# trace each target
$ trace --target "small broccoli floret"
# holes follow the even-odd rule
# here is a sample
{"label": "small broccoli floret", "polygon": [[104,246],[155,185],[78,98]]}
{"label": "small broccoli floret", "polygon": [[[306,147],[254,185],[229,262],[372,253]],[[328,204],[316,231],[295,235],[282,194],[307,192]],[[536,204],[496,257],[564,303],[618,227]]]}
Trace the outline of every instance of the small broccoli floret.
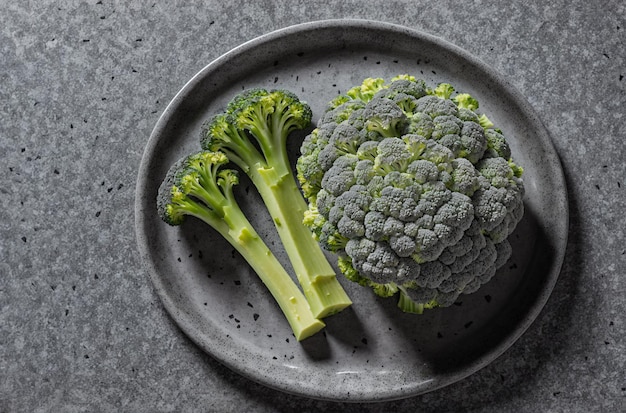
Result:
{"label": "small broccoli floret", "polygon": [[433,132],[435,128],[435,125],[431,116],[423,112],[417,111],[410,116],[410,122],[407,131],[407,133],[421,136],[426,139],[431,138]]}
{"label": "small broccoli floret", "polygon": [[445,137],[449,135],[453,135],[454,142],[459,141],[458,136],[460,134],[463,123],[459,118],[453,115],[441,115],[434,118],[433,121],[434,127],[430,137],[435,140],[440,140]]}
{"label": "small broccoli floret", "polygon": [[403,134],[408,123],[407,116],[395,102],[386,98],[375,98],[368,102],[361,115],[367,120],[365,126],[368,131],[373,131],[378,133],[384,137],[397,137]]}
{"label": "small broccoli floret", "polygon": [[407,117],[411,117],[414,112],[417,105],[417,100],[413,96],[403,93],[397,93],[392,100],[396,105],[398,105]]}
{"label": "small broccoli floret", "polygon": [[460,108],[466,109],[472,112],[479,108],[479,104],[477,100],[473,98],[470,94],[466,93],[462,93],[456,95],[453,100],[457,105]]}
{"label": "small broccoli floret", "polygon": [[162,219],[170,225],[181,225],[188,215],[200,219],[220,233],[242,256],[255,271],[273,296],[284,314],[298,340],[302,340],[322,329],[325,325],[314,316],[306,299],[285,270],[260,237],[239,207],[233,193],[233,186],[239,182],[236,171],[228,169],[220,169],[229,161],[223,153],[204,151],[187,156],[177,161],[169,170],[159,189],[157,199],[157,210]]}
{"label": "small broccoli floret", "polygon": [[432,120],[438,116],[442,116],[446,115],[453,116],[457,116],[458,112],[458,108],[455,103],[450,100],[441,98],[433,95],[427,95],[417,100],[417,106],[415,111],[428,115]]}
{"label": "small broccoli floret", "polygon": [[384,173],[399,172],[404,172],[415,155],[411,152],[407,150],[407,144],[402,139],[393,137],[394,138],[387,138],[380,141],[377,147],[377,154],[374,161],[374,167]]}
{"label": "small broccoli floret", "polygon": [[321,150],[319,155],[320,163],[326,172],[339,156],[346,154],[356,154],[357,151],[364,138],[355,127],[346,122],[342,122],[334,129],[328,143],[325,148]]}
{"label": "small broccoli floret", "polygon": [[348,90],[347,95],[353,99],[362,101],[367,102],[371,100],[378,91],[385,87],[385,83],[384,79],[380,78],[368,78],[363,81],[361,85],[352,88]]}
{"label": "small broccoli floret", "polygon": [[355,156],[342,156],[337,158],[322,180],[322,186],[326,191],[335,196],[347,191],[351,186],[355,184],[354,168],[358,160]]}
{"label": "small broccoli floret", "polygon": [[[387,83],[378,79],[368,79],[328,106],[333,114],[321,119],[316,129],[320,131],[331,128],[337,136],[319,145],[303,145],[298,167],[303,171],[299,176],[302,185],[306,185],[306,174],[309,169],[324,171],[316,191],[308,195],[310,215],[318,218],[306,220],[324,247],[338,255],[340,269],[348,279],[369,287],[379,296],[399,295],[399,305],[404,311],[420,313],[425,309],[452,305],[459,295],[472,292],[488,281],[510,256],[510,245],[506,240],[523,216],[523,195],[522,168],[512,161],[509,147],[503,135],[484,114],[478,114],[479,102],[467,93],[456,93],[453,86],[445,82],[430,90],[423,81],[404,74]],[[311,168],[310,163],[317,163],[319,168]]]}
{"label": "small broccoli floret", "polygon": [[426,83],[421,79],[417,79],[411,76],[397,76],[399,77],[392,78],[392,80],[388,87],[389,92],[388,97],[395,95],[394,97],[399,94],[403,94],[411,96],[416,99],[418,99],[428,94]]}
{"label": "small broccoli floret", "polygon": [[473,201],[476,207],[476,218],[481,224],[485,232],[496,242],[500,242],[510,235],[520,220],[523,214],[523,204],[522,199],[524,192],[523,182],[516,176],[515,171],[511,164],[502,158],[486,158],[480,161],[476,170],[481,174],[479,178],[480,186],[473,196]]}
{"label": "small broccoli floret", "polygon": [[453,86],[447,83],[439,83],[433,92],[434,95],[438,97],[446,100],[450,98],[452,94],[455,90]]}
{"label": "small broccoli floret", "polygon": [[482,158],[487,147],[487,140],[484,133],[484,130],[478,123],[468,121],[463,122],[462,129],[460,133],[461,150],[458,154],[459,157],[467,158],[470,162],[475,163],[479,161]]}
{"label": "small broccoli floret", "polygon": [[452,191],[461,193],[467,196],[471,197],[480,185],[478,172],[471,163],[471,162],[464,158],[456,158],[451,163],[453,169],[451,173],[451,180],[448,186]]}
{"label": "small broccoli floret", "polygon": [[335,107],[329,107],[323,115],[320,122],[325,123],[334,123],[338,124],[349,119],[352,115],[354,113],[361,110],[365,107],[365,103],[361,100],[350,100],[347,96],[346,98],[347,100]]}
{"label": "small broccoli floret", "polygon": [[427,90],[424,81],[407,78],[400,78],[395,80],[394,80],[386,87],[380,90],[373,98],[374,99],[382,98],[391,100],[399,106],[409,118],[417,106],[417,100],[427,94]]}
{"label": "small broccoli floret", "polygon": [[458,116],[460,120],[474,122],[480,124],[480,119],[478,114],[472,110],[459,106],[458,112]]}
{"label": "small broccoli floret", "polygon": [[[299,281],[315,315],[321,317],[335,313],[352,303],[337,280],[333,269],[310,230],[301,222],[307,205],[297,184],[287,152],[287,140],[291,132],[307,128],[310,124],[312,115],[310,107],[293,93],[283,90],[268,90],[257,88],[237,94],[228,104],[224,112],[215,116],[203,125],[201,137],[201,147],[207,150],[220,150],[249,176],[262,198],[270,214]],[[312,197],[321,189],[321,182],[325,170],[318,161],[336,129],[334,125],[319,128],[304,141],[303,145],[309,152],[309,163],[304,159],[299,167],[299,174],[306,178],[306,185],[302,185],[303,192]]]}
{"label": "small broccoli floret", "polygon": [[494,127],[494,125],[492,121],[484,114],[480,114],[482,115],[478,116],[478,122],[484,129],[488,129]]}
{"label": "small broccoli floret", "polygon": [[334,123],[327,123],[324,127],[314,129],[311,134],[307,135],[301,146],[301,153],[308,155],[302,155],[299,160],[297,167],[297,176],[301,186],[301,189],[306,198],[313,196],[321,189],[321,182],[324,174],[332,162],[328,166],[319,160],[327,155],[320,155],[321,150],[327,147],[336,126]]}
{"label": "small broccoli floret", "polygon": [[509,146],[504,136],[498,131],[494,129],[487,129],[484,131],[487,143],[487,147],[485,157],[501,157],[507,160],[511,159],[511,151]]}

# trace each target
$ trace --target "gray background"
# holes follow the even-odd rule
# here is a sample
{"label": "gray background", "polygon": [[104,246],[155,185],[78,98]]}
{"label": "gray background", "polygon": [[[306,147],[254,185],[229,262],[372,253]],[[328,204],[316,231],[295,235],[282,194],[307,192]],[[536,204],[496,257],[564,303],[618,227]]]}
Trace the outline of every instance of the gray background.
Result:
{"label": "gray background", "polygon": [[[214,411],[389,412],[393,411],[482,412],[617,412],[626,407],[625,293],[626,253],[624,226],[626,175],[623,125],[626,120],[626,8],[621,1],[370,1],[174,2],[0,2],[0,411]],[[439,36],[469,51],[508,77],[538,112],[549,131],[563,163],[570,200],[570,233],[565,262],[558,284],[543,312],[523,337],[499,359],[468,378],[439,391],[408,399],[380,404],[348,405],[305,399],[273,391],[234,374],[203,353],[180,332],[163,309],[138,258],[134,232],[134,192],[140,158],[151,131],[163,109],[183,84],[210,61],[249,39],[292,24],[339,17],[367,18],[400,24]]]}

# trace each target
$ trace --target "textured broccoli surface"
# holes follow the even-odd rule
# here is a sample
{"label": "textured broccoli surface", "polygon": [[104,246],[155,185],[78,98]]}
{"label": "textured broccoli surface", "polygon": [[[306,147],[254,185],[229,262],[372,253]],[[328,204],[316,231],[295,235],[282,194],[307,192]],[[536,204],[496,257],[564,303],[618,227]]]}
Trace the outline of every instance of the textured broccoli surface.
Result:
{"label": "textured broccoli surface", "polygon": [[300,191],[287,152],[287,139],[293,131],[307,128],[311,122],[312,113],[310,107],[290,91],[255,88],[236,95],[228,104],[225,111],[214,116],[203,125],[200,141],[203,150],[221,151],[249,176],[262,198],[274,223],[294,270],[314,313],[318,317],[324,317],[335,313],[350,305],[351,301],[338,281],[335,272],[310,230],[302,223],[302,217],[307,208],[307,204]]}
{"label": "textured broccoli surface", "polygon": [[421,80],[405,74],[389,80],[369,79],[330,102],[316,128],[305,138],[297,164],[297,176],[310,205],[304,219],[325,249],[337,253],[339,268],[348,279],[372,288],[376,294],[386,297],[399,293],[399,305],[404,311],[420,313],[426,308],[451,306],[460,294],[471,293],[490,280],[511,255],[511,247],[507,240],[524,214],[522,168],[511,160],[511,151],[502,131],[496,129],[486,115],[478,112],[479,102],[467,93],[456,93],[453,86],[444,82],[431,89]]}
{"label": "textured broccoli surface", "polygon": [[255,271],[273,296],[284,314],[298,340],[302,340],[314,334],[324,327],[324,323],[318,320],[312,312],[305,297],[271,251],[257,233],[240,208],[233,194],[233,186],[238,183],[237,171],[222,168],[228,161],[226,156],[219,152],[202,151],[185,157],[176,162],[169,170],[159,189],[157,199],[157,209],[161,218],[170,225],[181,225],[188,216],[198,218],[213,228],[227,240],[243,257]]}

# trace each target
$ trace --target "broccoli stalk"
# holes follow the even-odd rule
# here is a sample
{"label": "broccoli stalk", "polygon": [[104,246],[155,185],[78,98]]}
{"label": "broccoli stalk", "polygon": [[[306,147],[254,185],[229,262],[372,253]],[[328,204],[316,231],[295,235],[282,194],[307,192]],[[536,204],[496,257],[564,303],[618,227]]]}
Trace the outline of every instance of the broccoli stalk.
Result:
{"label": "broccoli stalk", "polygon": [[321,318],[335,313],[350,305],[351,301],[336,278],[335,272],[308,227],[303,224],[303,217],[308,208],[294,177],[287,153],[287,138],[292,131],[305,128],[310,124],[312,114],[309,106],[287,91],[268,91],[261,89],[253,89],[238,95],[230,101],[225,112],[217,115],[203,125],[201,145],[205,150],[220,150],[249,176],[262,198],[271,216],[301,286],[315,316]]}
{"label": "broccoli stalk", "polygon": [[203,151],[188,156],[180,160],[171,167],[158,191],[157,206],[161,218],[170,225],[181,225],[186,216],[193,216],[205,222],[223,236],[241,255],[250,265],[274,297],[290,325],[297,340],[302,340],[314,334],[325,326],[314,316],[306,299],[290,276],[257,233],[240,208],[233,194],[233,186],[239,182],[236,171],[228,169],[219,169],[229,161],[224,153]]}

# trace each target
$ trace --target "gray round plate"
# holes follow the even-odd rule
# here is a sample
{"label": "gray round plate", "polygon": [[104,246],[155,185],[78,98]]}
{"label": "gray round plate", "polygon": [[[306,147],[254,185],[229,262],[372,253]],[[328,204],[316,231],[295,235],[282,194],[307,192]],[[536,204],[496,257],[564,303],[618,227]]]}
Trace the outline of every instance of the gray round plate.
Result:
{"label": "gray round plate", "polygon": [[[559,274],[566,246],[568,222],[567,195],[560,163],[545,128],[526,100],[501,75],[464,51],[436,37],[391,24],[359,20],[330,20],[292,26],[254,39],[217,58],[191,79],[173,99],[155,126],[141,162],[136,193],[136,232],[141,258],[164,305],[176,323],[199,347],[236,372],[267,386],[307,397],[346,401],[390,400],[416,395],[453,383],[484,367],[511,346],[532,323],[548,299]],[[449,308],[431,310],[420,316],[403,314],[396,307],[396,299],[379,299],[368,290],[339,278],[354,301],[354,306],[326,320],[325,332],[299,343],[293,337],[277,306],[245,262],[210,228],[191,219],[179,227],[170,227],[158,219],[155,206],[156,191],[169,166],[179,157],[199,149],[200,124],[212,114],[223,109],[228,99],[243,89],[257,86],[290,89],[311,105],[316,121],[329,100],[367,77],[389,77],[406,73],[421,77],[432,87],[443,80],[480,100],[481,108],[508,137],[515,160],[524,167],[526,215],[511,238],[515,254],[490,283]],[[288,265],[270,221],[253,187],[243,179],[238,188],[240,203],[279,258]],[[294,136],[290,148],[294,163],[304,134]]]}

